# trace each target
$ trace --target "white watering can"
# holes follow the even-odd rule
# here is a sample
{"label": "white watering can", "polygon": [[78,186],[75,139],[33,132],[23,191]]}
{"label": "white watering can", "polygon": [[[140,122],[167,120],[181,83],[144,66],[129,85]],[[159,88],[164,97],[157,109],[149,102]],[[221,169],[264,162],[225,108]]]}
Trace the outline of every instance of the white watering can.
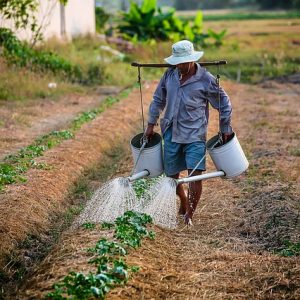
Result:
{"label": "white watering can", "polygon": [[[183,178],[176,180],[177,184],[180,184],[208,179],[216,177],[232,178],[241,174],[247,170],[249,163],[240,145],[235,133],[233,133],[233,137],[225,144],[219,143],[219,135],[212,137],[207,143],[207,150],[217,170],[216,172],[205,173],[205,174]],[[143,138],[143,133],[140,133],[131,140],[131,148],[135,166],[131,176],[127,178],[132,181],[145,177],[157,177],[163,173],[162,142],[161,136],[156,132],[149,143],[141,142]]]}
{"label": "white watering can", "polygon": [[216,135],[210,139],[207,143],[207,149],[210,156],[217,170],[216,172],[212,172],[200,175],[183,178],[177,180],[177,184],[185,183],[208,179],[218,177],[232,178],[240,175],[248,169],[249,163],[243,151],[237,138],[235,133],[233,133],[233,137],[226,143],[222,145],[219,141],[219,135]]}
{"label": "white watering can", "polygon": [[128,177],[129,181],[133,181],[147,176],[152,178],[158,176],[162,174],[164,170],[163,166],[162,149],[162,138],[158,133],[154,133],[150,141],[148,143],[144,138],[144,133],[140,133],[132,138],[131,142],[130,142],[132,154],[134,162],[134,168],[131,176]]}

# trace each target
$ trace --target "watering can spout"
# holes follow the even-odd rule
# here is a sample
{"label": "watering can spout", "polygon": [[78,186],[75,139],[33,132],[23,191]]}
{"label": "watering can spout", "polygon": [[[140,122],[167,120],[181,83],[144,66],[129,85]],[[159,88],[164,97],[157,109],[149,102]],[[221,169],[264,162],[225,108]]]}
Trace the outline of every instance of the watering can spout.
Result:
{"label": "watering can spout", "polygon": [[217,172],[213,172],[200,175],[194,176],[183,178],[181,178],[177,180],[177,184],[178,184],[193,182],[208,179],[216,177],[226,176],[225,172],[221,171],[215,171]]}
{"label": "watering can spout", "polygon": [[150,175],[150,172],[148,170],[144,170],[140,172],[132,175],[126,178],[131,182],[145,177],[146,177]]}

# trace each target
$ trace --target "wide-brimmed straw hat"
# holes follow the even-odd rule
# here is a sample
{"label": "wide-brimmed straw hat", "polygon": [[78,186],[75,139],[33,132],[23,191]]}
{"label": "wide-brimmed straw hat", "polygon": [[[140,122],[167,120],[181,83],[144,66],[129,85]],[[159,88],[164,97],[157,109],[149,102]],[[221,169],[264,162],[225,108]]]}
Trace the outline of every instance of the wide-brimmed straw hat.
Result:
{"label": "wide-brimmed straw hat", "polygon": [[181,63],[192,62],[198,61],[203,55],[205,53],[202,51],[195,51],[193,45],[190,41],[186,40],[182,40],[172,45],[172,55],[164,59],[166,62],[172,65],[176,65]]}

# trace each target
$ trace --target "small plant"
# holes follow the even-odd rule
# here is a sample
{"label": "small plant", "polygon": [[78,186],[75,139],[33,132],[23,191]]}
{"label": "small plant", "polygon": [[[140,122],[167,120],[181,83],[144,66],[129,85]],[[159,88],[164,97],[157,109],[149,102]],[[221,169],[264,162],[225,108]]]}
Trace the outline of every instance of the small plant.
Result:
{"label": "small plant", "polygon": [[102,228],[103,229],[110,229],[114,228],[115,225],[112,223],[104,222],[104,224],[103,222],[101,226]]}
{"label": "small plant", "polygon": [[296,243],[294,243],[290,241],[284,241],[284,248],[278,252],[279,255],[287,257],[296,256],[300,256],[300,242]]}
{"label": "small plant", "polygon": [[94,229],[96,226],[96,224],[92,223],[88,223],[90,222],[82,224],[82,227],[86,229]]}
{"label": "small plant", "polygon": [[145,191],[149,189],[153,184],[157,182],[157,180],[161,179],[162,177],[161,175],[160,177],[154,178],[150,178],[144,179],[146,178],[139,179],[135,181],[134,181],[132,185],[138,199],[140,199],[145,195]]}
{"label": "small plant", "polygon": [[124,215],[116,219],[115,223],[116,225],[114,237],[123,242],[131,247],[136,248],[141,245],[141,241],[143,237],[149,237],[150,239],[154,239],[155,235],[152,231],[148,231],[145,226],[148,223],[152,223],[152,218],[148,215],[144,214],[140,214],[132,211],[126,211]]}
{"label": "small plant", "polygon": [[124,245],[114,242],[107,241],[106,239],[102,239],[98,241],[94,248],[89,248],[88,251],[91,252],[96,253],[100,255],[109,254],[115,255],[119,255],[123,256],[127,254],[127,252],[125,248],[124,249]]}
{"label": "small plant", "polygon": [[114,224],[109,224],[109,227],[113,226],[115,229],[115,237],[122,242],[110,241],[104,238],[99,240],[93,248],[89,248],[88,252],[94,255],[88,262],[96,267],[95,272],[91,272],[86,275],[82,273],[72,272],[65,276],[62,281],[53,285],[54,291],[47,294],[46,298],[58,300],[67,299],[69,295],[71,299],[78,299],[82,300],[89,299],[93,297],[103,299],[110,290],[119,285],[126,283],[130,276],[130,273],[136,272],[140,269],[136,266],[128,266],[123,258],[128,252],[128,248],[135,248],[141,244],[141,239],[144,237],[154,238],[154,233],[146,230],[146,225],[152,222],[151,217],[137,212],[129,211],[117,219]]}
{"label": "small plant", "polygon": [[145,179],[140,179],[133,182],[133,188],[136,194],[136,196],[140,199],[143,195],[144,194],[146,189],[149,188],[149,181],[148,181]]}

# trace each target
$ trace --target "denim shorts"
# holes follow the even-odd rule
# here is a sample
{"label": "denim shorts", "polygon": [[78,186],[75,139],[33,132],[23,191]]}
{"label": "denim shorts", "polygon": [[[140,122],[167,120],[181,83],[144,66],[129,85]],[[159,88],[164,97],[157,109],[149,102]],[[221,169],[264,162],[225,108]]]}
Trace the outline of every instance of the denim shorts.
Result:
{"label": "denim shorts", "polygon": [[[188,144],[183,144],[172,142],[172,127],[169,127],[164,134],[164,167],[166,175],[169,176],[177,174],[183,170],[194,169],[200,160],[205,156],[206,150],[206,142],[202,141],[193,142]],[[205,171],[206,169],[205,157],[197,168],[197,170]]]}

